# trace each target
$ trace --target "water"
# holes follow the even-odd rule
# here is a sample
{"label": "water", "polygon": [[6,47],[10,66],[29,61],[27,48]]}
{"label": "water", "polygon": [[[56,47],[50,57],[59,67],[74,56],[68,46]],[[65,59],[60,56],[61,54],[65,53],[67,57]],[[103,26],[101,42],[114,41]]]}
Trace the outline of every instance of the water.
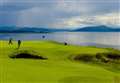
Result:
{"label": "water", "polygon": [[[31,33],[27,34],[29,33],[7,33],[9,34],[4,33],[6,34],[2,33],[0,35],[0,40],[8,40],[9,38],[13,38],[15,40],[21,39],[21,40],[51,40],[59,42],[66,42],[70,44],[79,45],[91,46],[104,47],[108,47],[120,49],[120,32],[99,32],[101,33],[97,32],[99,33],[95,32],[58,32],[54,33]],[[45,38],[43,39],[42,36],[45,36]]]}

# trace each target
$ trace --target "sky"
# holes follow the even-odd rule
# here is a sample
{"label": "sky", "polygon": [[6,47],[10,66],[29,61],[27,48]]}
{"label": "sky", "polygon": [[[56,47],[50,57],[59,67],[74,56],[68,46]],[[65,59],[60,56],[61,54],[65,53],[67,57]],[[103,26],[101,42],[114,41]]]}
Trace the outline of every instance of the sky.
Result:
{"label": "sky", "polygon": [[72,29],[85,26],[90,26],[103,25],[115,27],[120,28],[120,0],[0,0],[0,26],[11,26],[30,27],[38,27],[57,28],[61,28],[68,29],[66,28]]}

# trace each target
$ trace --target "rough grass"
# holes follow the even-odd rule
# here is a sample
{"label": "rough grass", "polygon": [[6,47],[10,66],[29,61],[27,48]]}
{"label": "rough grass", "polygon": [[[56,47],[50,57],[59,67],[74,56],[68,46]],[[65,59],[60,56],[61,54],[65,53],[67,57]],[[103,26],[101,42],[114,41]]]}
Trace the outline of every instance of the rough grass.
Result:
{"label": "rough grass", "polygon": [[[120,52],[116,50],[112,49],[107,49],[92,47],[76,46],[70,45],[66,45],[65,47],[64,43],[62,44],[50,41],[23,41],[23,42],[20,49],[16,49],[17,47],[17,45],[15,41],[14,44],[10,46],[8,46],[8,42],[6,41],[0,41],[1,46],[0,47],[0,83],[119,83],[120,81],[120,71],[118,67],[120,66],[120,65],[114,62],[111,62],[115,60],[116,61],[118,61],[115,57],[114,60],[112,55],[112,59],[111,59],[111,55],[109,56],[103,53],[108,53],[112,52],[119,54]],[[22,58],[18,59],[13,59],[9,57],[12,55],[17,55],[22,56],[18,54],[24,53],[24,50],[26,54],[41,56],[49,59],[45,60],[37,59],[33,59],[35,58],[27,59]],[[95,59],[100,58],[100,59],[97,60],[101,60],[101,57],[103,58],[104,57],[109,59],[112,61],[108,64],[109,63],[106,63],[97,61],[93,61]],[[82,55],[83,57],[82,56],[83,60],[85,56],[85,61],[87,60],[87,62],[82,61],[80,61],[76,58],[79,61],[74,61],[72,57],[76,57],[76,55]],[[94,62],[93,63],[89,63],[92,61]],[[84,53],[85,54],[87,55],[84,56]],[[98,56],[95,55],[98,54]],[[111,64],[113,65],[108,65]]]}
{"label": "rough grass", "polygon": [[120,63],[120,53],[109,52],[107,53],[103,53],[89,54],[83,54],[73,55],[72,59],[73,57],[73,60],[78,61],[91,62],[96,61],[100,61],[104,63],[112,62],[113,63]]}

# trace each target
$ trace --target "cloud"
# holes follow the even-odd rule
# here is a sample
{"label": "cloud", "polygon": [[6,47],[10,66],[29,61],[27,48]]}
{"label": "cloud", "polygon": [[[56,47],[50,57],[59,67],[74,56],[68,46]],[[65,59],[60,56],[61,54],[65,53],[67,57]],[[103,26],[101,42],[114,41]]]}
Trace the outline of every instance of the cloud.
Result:
{"label": "cloud", "polygon": [[97,1],[99,0],[28,0],[30,1],[24,0],[5,0],[4,2],[0,1],[0,25],[6,25],[25,26],[30,26],[41,27],[45,27],[60,28],[60,27],[64,28],[69,27],[73,27],[89,25],[105,24],[106,25],[118,25],[119,23],[119,19],[116,19],[120,16],[118,15],[119,11],[119,1],[117,0],[103,0]]}
{"label": "cloud", "polygon": [[86,16],[79,16],[68,19],[64,19],[64,20],[53,25],[53,26],[57,27],[72,28],[76,28],[86,26],[102,25],[105,25],[113,27],[120,27],[120,13],[116,12],[117,13],[112,13],[100,15],[92,16],[84,17]]}
{"label": "cloud", "polygon": [[17,12],[22,11],[33,8],[34,7],[45,8],[50,6],[54,4],[55,6],[56,2],[57,1],[51,0],[52,1],[48,0],[43,0],[45,1],[37,0],[6,0],[4,1],[0,1],[0,11],[5,12],[9,12],[7,11],[12,12]]}
{"label": "cloud", "polygon": [[0,12],[0,26],[11,26],[16,25],[17,21],[18,21],[18,17],[19,13],[15,12],[17,13],[8,13]]}
{"label": "cloud", "polygon": [[104,25],[113,26],[119,26],[120,28],[120,12],[116,12],[118,13],[110,13],[105,15],[97,16],[96,17],[97,22],[98,20],[98,23],[100,23]]}

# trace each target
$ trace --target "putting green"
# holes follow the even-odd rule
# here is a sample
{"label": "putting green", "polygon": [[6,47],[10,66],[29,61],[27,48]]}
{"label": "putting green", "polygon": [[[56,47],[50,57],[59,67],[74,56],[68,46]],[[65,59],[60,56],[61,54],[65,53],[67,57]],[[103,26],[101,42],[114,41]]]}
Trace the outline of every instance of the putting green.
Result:
{"label": "putting green", "polygon": [[[50,41],[23,41],[21,46],[20,49],[15,49],[17,48],[17,44],[15,41],[13,45],[9,46],[7,41],[0,41],[0,83],[120,83],[120,70],[116,68],[119,66],[120,66],[119,64],[115,65],[102,64],[88,63],[87,63],[76,61],[71,60],[70,57],[71,56],[78,54],[84,54],[82,53],[92,54],[116,51],[117,50],[109,49],[83,46],[79,46],[69,45],[66,46],[63,44],[58,43]],[[42,56],[49,58],[45,60],[37,59],[13,59],[9,57],[15,53],[22,51],[23,51],[26,50],[29,52],[35,53],[41,56]]]}

